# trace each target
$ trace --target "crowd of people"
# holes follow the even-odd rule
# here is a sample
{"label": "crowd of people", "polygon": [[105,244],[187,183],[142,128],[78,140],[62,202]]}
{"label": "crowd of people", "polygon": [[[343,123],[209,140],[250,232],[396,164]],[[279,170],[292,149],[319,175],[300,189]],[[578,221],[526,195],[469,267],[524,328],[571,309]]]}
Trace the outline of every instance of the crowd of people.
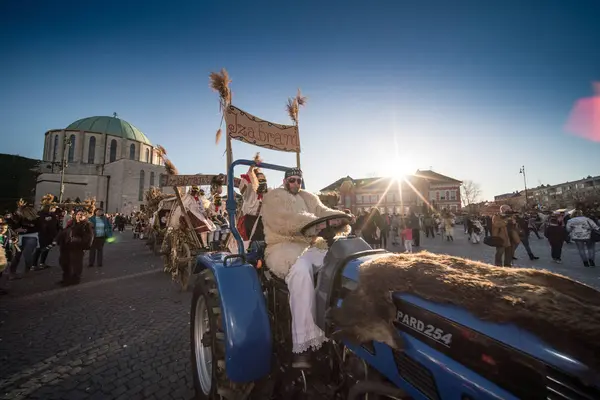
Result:
{"label": "crowd of people", "polygon": [[[411,208],[407,215],[393,214],[383,214],[375,207],[368,211],[361,211],[356,219],[356,223],[352,225],[353,233],[360,236],[374,248],[387,248],[389,239],[392,245],[402,245],[406,252],[413,253],[413,247],[420,247],[422,231],[427,238],[439,235],[446,241],[454,241],[454,235],[455,217],[452,213],[445,209],[438,213],[419,215]],[[345,211],[349,213],[350,209]]]}
{"label": "crowd of people", "polygon": [[513,262],[515,251],[522,242],[531,260],[539,259],[532,252],[529,243],[530,232],[534,232],[538,238],[542,239],[538,232],[541,227],[549,243],[552,260],[557,263],[562,263],[562,249],[564,243],[575,243],[584,267],[595,267],[595,243],[600,240],[600,235],[597,217],[593,214],[584,215],[582,209],[576,209],[569,213],[562,212],[548,215],[543,219],[541,215],[529,215],[514,212],[509,205],[501,205],[500,212],[491,217],[486,217],[486,229],[489,233],[487,244],[496,248],[495,264],[499,266],[511,266]]}
{"label": "crowd of people", "polygon": [[0,217],[0,247],[3,253],[2,262],[0,262],[0,294],[8,294],[8,281],[21,279],[33,271],[43,270],[52,267],[47,261],[50,251],[57,246],[59,251],[59,264],[63,273],[62,280],[57,283],[63,286],[76,285],[80,283],[84,264],[84,253],[88,251],[88,267],[102,267],[104,247],[107,240],[113,236],[113,230],[123,232],[127,224],[138,225],[143,221],[139,213],[127,216],[119,213],[105,216],[103,209],[84,205],[77,205],[67,208],[44,202],[39,211],[20,201],[15,212]]}
{"label": "crowd of people", "polygon": [[406,215],[394,214],[382,214],[378,208],[360,212],[357,218],[356,223],[352,225],[353,233],[360,236],[374,248],[387,248],[389,240],[393,246],[401,245],[405,252],[412,253],[415,247],[420,247],[421,235],[428,237],[441,236],[443,240],[454,242],[454,227],[461,223],[469,241],[474,244],[483,243],[495,248],[494,264],[498,266],[513,266],[516,251],[521,244],[532,261],[540,258],[532,252],[529,240],[531,233],[541,240],[545,237],[548,241],[552,260],[557,263],[562,263],[562,249],[564,243],[575,243],[584,267],[595,267],[595,244],[598,240],[599,230],[598,217],[593,213],[585,213],[581,210],[574,210],[569,213],[563,211],[555,213],[523,212],[515,212],[507,205],[502,205],[498,213],[483,216],[479,215],[456,216],[445,209],[439,213],[417,214],[412,208]]}

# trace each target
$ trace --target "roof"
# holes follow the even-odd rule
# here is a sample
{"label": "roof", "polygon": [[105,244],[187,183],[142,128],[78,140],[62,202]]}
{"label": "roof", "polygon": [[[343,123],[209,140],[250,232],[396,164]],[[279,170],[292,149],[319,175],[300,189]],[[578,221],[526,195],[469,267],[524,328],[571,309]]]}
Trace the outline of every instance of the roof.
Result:
{"label": "roof", "polygon": [[146,144],[151,145],[150,140],[137,128],[128,122],[117,117],[101,116],[96,116],[92,117],[84,118],[71,123],[65,130],[77,130],[105,134],[145,143]]}
{"label": "roof", "polygon": [[[349,176],[339,179],[321,190],[321,192],[325,192],[338,190],[344,181],[349,180],[358,188],[376,187],[380,186],[385,189],[390,185],[390,181],[394,179],[389,177],[375,177],[354,179]],[[413,175],[409,175],[405,177],[410,183],[414,184],[421,179],[424,179],[432,183],[440,182],[463,183],[460,181],[437,173],[433,171],[418,171]]]}
{"label": "roof", "polygon": [[417,170],[417,171],[414,175],[419,177],[424,178],[432,182],[438,181],[439,182],[443,182],[462,183],[462,181],[457,180],[453,178],[437,173],[431,170]]}

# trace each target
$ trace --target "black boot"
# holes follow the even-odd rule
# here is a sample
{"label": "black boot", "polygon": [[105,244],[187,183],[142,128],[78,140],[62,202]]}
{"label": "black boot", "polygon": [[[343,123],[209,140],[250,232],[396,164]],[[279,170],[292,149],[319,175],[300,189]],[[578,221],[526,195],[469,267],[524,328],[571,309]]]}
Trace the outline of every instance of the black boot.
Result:
{"label": "black boot", "polygon": [[530,260],[537,260],[540,258],[538,257],[537,257],[532,254],[530,255],[529,256]]}
{"label": "black boot", "polygon": [[592,259],[590,259],[589,262],[589,266],[591,267],[595,267],[595,261]]}
{"label": "black boot", "polygon": [[584,261],[584,263],[583,261],[584,267],[589,267],[590,265],[588,261]]}

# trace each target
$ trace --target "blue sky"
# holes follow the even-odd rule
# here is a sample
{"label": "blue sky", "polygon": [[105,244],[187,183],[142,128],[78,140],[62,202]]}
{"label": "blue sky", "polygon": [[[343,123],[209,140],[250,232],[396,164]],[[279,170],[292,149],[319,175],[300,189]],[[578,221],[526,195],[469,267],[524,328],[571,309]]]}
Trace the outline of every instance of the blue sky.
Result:
{"label": "blue sky", "polygon": [[[104,0],[100,2],[1,1],[0,6],[0,116],[2,123],[0,152],[40,158],[45,130],[63,128],[79,118],[116,113],[145,132],[153,143],[163,145],[182,173],[213,173],[225,170],[224,144],[214,145],[214,135],[220,121],[217,97],[208,87],[208,73],[226,66],[232,76],[233,104],[259,117],[281,123],[291,123],[283,107],[299,86],[310,99],[300,116],[302,162],[308,189],[316,191],[342,176],[365,177],[392,173],[396,153],[404,169],[432,169],[459,179],[470,179],[481,184],[485,198],[522,188],[521,164],[527,167],[529,185],[549,184],[600,174],[600,145],[566,135],[562,129],[574,101],[592,94],[591,81],[600,80],[600,3],[596,0],[561,1],[365,1],[241,2],[223,1],[153,2]],[[295,154],[263,150],[264,161],[294,165]],[[234,158],[251,158],[257,148],[234,141]],[[281,177],[268,175],[272,185]]]}

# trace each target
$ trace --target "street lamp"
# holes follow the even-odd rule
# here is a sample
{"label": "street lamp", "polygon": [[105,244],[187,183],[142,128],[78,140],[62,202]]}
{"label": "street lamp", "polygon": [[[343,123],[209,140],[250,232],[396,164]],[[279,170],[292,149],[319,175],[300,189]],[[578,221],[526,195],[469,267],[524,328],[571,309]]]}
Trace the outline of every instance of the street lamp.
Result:
{"label": "street lamp", "polygon": [[525,193],[525,204],[527,208],[528,206],[528,197],[527,188],[526,175],[525,168],[523,165],[520,170],[520,173],[523,174],[524,183]]}
{"label": "street lamp", "polygon": [[68,165],[67,160],[67,151],[70,147],[72,145],[70,137],[68,139],[65,132],[63,138],[63,142],[62,157],[60,162],[50,162],[50,165],[47,167],[52,169],[52,172],[54,172],[54,166],[59,166],[60,175],[60,186],[59,199],[59,203],[63,203],[62,202],[64,191],[64,179],[65,171]]}

